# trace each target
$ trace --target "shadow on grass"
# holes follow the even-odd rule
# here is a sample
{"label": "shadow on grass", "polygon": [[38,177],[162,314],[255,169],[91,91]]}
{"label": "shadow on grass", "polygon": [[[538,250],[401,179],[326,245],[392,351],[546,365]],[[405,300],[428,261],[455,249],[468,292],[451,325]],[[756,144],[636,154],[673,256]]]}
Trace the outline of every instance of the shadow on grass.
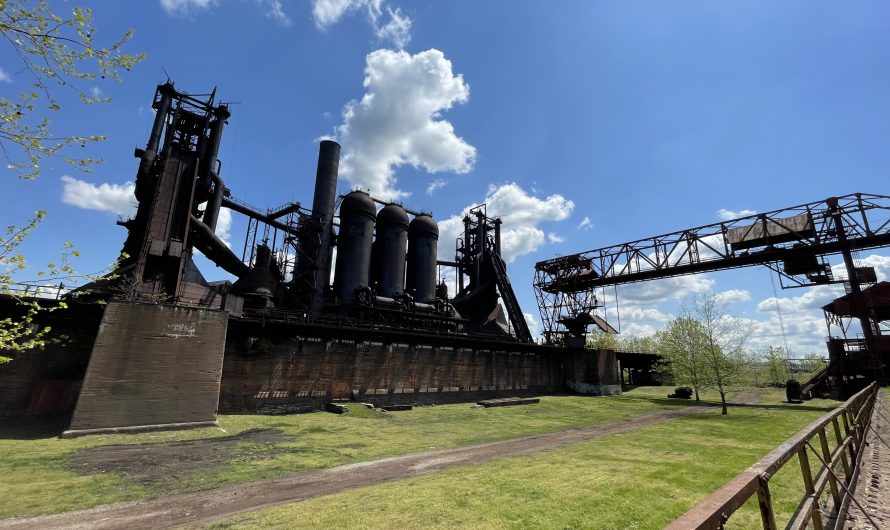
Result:
{"label": "shadow on grass", "polygon": [[623,396],[627,399],[631,399],[639,401],[643,401],[651,403],[655,405],[675,407],[707,406],[709,407],[722,405],[719,401],[712,401],[702,400],[697,402],[693,399],[666,398],[668,397],[661,398],[652,396]]}
{"label": "shadow on grass", "polygon": [[817,411],[828,412],[834,410],[836,406],[809,406],[785,402],[780,404],[753,404],[729,403],[728,405],[733,408],[739,407],[769,409],[791,410],[810,411]]}
{"label": "shadow on grass", "polygon": [[0,424],[0,439],[11,440],[33,440],[57,437],[66,429],[70,421],[70,417],[66,416],[44,419],[29,419],[25,418],[14,421],[3,420]]}

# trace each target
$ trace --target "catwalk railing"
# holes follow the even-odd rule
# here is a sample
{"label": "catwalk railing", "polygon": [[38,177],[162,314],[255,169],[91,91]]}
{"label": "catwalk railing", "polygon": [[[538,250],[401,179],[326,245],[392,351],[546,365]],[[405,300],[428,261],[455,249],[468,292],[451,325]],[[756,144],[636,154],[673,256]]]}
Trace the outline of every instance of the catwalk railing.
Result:
{"label": "catwalk railing", "polygon": [[[819,530],[843,524],[843,515],[852,497],[851,489],[855,480],[864,442],[879,388],[874,382],[840,406],[799,432],[713,494],[702,501],[666,528],[670,530],[709,529],[722,529],[732,515],[756,494],[760,510],[762,529],[771,530],[780,528],[795,529],[813,528]],[[796,510],[786,524],[777,525],[775,504],[770,491],[770,481],[795,455],[800,465],[800,473],[804,489]]]}

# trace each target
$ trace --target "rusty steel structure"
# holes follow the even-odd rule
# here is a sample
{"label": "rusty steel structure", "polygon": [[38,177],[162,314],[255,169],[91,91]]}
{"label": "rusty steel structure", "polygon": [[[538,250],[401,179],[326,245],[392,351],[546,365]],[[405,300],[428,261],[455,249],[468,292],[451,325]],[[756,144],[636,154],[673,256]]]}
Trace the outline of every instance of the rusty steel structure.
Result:
{"label": "rusty steel structure", "polygon": [[[858,266],[855,254],[859,251],[890,245],[890,196],[856,193],[638,240],[538,262],[535,267],[534,288],[542,318],[545,338],[551,343],[560,343],[571,337],[583,336],[591,324],[606,327],[596,314],[598,307],[597,290],[606,286],[758,265],[770,268],[778,274],[783,288],[833,284],[843,284],[847,292],[848,310],[845,316],[859,322],[861,336],[834,340],[833,371],[838,374],[842,358],[846,360],[844,374],[860,374],[872,379],[883,380],[887,374],[890,346],[881,332],[882,314],[864,293],[876,280],[874,268]],[[834,255],[842,256],[846,277],[836,277],[827,259]]]}
{"label": "rusty steel structure", "polygon": [[[621,392],[615,351],[557,347],[534,343],[501,258],[500,220],[487,215],[484,205],[469,212],[454,261],[439,261],[440,231],[431,212],[415,211],[359,189],[338,193],[340,145],[330,140],[320,141],[311,209],[293,201],[271,208],[251,206],[226,187],[219,152],[230,109],[215,94],[188,94],[168,82],[156,87],[152,103],[156,113],[146,145],[136,150],[136,214],[121,224],[128,229],[122,262],[114,273],[77,289],[70,313],[93,314],[83,307],[102,307],[100,318],[77,332],[79,358],[71,357],[69,345],[34,362],[26,373],[0,369],[0,383],[18,390],[0,395],[4,413],[27,414],[36,399],[42,412],[74,413],[69,434],[203,424],[217,411],[279,414],[318,410],[333,399],[349,399],[376,404],[444,403],[569,391],[608,396]],[[245,241],[223,242],[217,229],[223,211],[246,217]],[[193,259],[196,250],[232,276],[225,281],[207,281]],[[447,284],[439,280],[443,266],[455,267],[460,288],[449,296]],[[62,372],[71,384],[46,379]],[[132,355],[155,348],[163,350],[157,355]]]}
{"label": "rusty steel structure", "polygon": [[[439,232],[431,213],[408,210],[402,204],[381,200],[360,189],[337,196],[340,145],[330,140],[321,141],[311,210],[294,201],[269,209],[255,207],[237,198],[224,184],[218,151],[229,112],[227,104],[215,102],[215,91],[208,95],[187,94],[168,82],[157,87],[152,106],[157,112],[146,147],[135,152],[140,161],[136,179],[137,214],[121,224],[129,230],[123,250],[127,256],[113,278],[86,286],[99,295],[125,291],[127,299],[224,308],[233,315],[248,318],[261,312],[267,318],[283,315],[285,321],[308,315],[335,315],[344,322],[357,322],[357,328],[378,327],[396,330],[456,334],[524,343],[533,342],[500,255],[500,220],[487,217],[484,205],[473,210],[466,218],[464,236],[458,240],[456,262],[441,262],[437,255]],[[246,233],[240,256],[231,250],[215,232],[222,207],[248,218]],[[207,282],[191,259],[195,249],[236,278],[234,282]],[[460,289],[450,298],[444,284],[436,284],[439,266],[457,266]]]}
{"label": "rusty steel structure", "polygon": [[[453,304],[462,314],[471,315],[479,329],[504,332],[507,328],[506,324],[507,318],[517,338],[522,342],[533,342],[532,337],[506,271],[506,263],[501,257],[501,219],[488,217],[486,205],[482,204],[471,209],[463,219],[464,228],[463,235],[456,240],[456,262],[438,262],[443,265],[456,267],[457,273],[457,284],[458,292],[453,300]],[[506,311],[506,317],[502,313],[501,306],[498,302],[498,293]],[[463,282],[466,276],[468,283]]]}
{"label": "rusty steel structure", "polygon": [[[762,528],[768,530],[783,528],[796,530],[810,528],[842,528],[846,520],[845,515],[852,498],[851,491],[855,483],[879,388],[877,384],[873,383],[827,414],[796,434],[668,526],[667,530],[722,530],[735,512],[756,495],[760,511]],[[770,479],[795,457],[800,465],[800,475],[804,488],[795,511],[787,522],[777,521],[774,494],[770,489]]]}

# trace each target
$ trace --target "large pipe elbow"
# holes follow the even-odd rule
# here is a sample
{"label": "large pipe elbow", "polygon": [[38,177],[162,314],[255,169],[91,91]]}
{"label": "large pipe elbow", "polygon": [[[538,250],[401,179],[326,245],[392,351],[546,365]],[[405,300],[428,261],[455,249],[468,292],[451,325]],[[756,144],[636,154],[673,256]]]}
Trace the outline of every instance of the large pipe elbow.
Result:
{"label": "large pipe elbow", "polygon": [[210,176],[214,186],[212,194],[208,200],[203,218],[205,223],[214,234],[218,222],[219,214],[221,208],[224,195],[225,185],[223,180],[215,170],[210,170]]}
{"label": "large pipe elbow", "polygon": [[191,218],[191,225],[195,241],[195,247],[214,263],[228,272],[239,278],[245,275],[250,271],[249,267],[238,258],[213,231],[209,226],[192,215]]}

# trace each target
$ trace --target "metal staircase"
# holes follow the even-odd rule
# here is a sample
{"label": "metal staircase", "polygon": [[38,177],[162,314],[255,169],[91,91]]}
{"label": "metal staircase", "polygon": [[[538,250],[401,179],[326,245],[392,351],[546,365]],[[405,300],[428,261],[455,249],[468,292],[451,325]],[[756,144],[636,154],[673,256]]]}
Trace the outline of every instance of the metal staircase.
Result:
{"label": "metal staircase", "polygon": [[504,262],[501,258],[490,251],[486,250],[486,254],[494,269],[497,286],[509,318],[518,339],[523,342],[533,342],[532,336],[525,319],[506,271],[506,267]]}

